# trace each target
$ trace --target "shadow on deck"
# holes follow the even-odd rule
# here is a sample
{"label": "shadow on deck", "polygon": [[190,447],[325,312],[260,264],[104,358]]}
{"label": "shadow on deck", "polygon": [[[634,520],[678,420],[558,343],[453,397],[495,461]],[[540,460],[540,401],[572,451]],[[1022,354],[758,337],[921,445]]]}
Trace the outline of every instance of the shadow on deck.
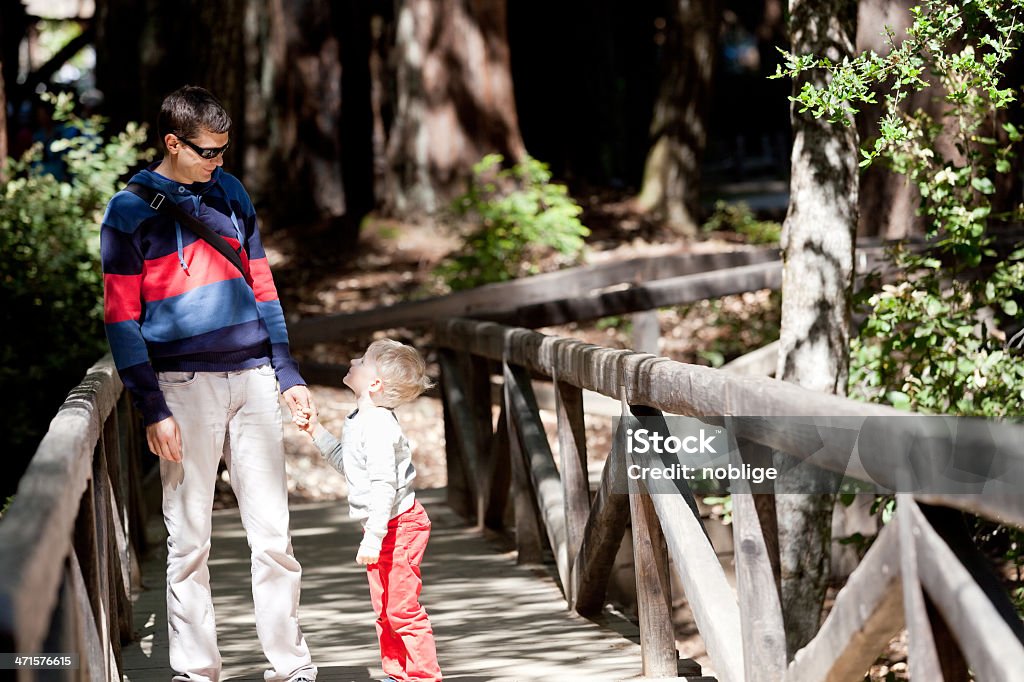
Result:
{"label": "shadow on deck", "polygon": [[[606,628],[569,612],[558,587],[544,568],[515,565],[515,555],[471,528],[445,506],[443,488],[416,492],[433,519],[433,531],[423,570],[425,586],[422,599],[434,623],[440,660],[446,679],[470,682],[485,681],[617,680],[636,676],[641,667],[636,627],[622,622]],[[347,504],[343,501],[292,505],[293,548],[304,570],[300,619],[322,681],[368,682],[382,677],[365,573],[354,561],[360,530],[347,516]],[[256,642],[250,585],[249,552],[236,509],[215,511],[210,567],[225,679],[261,680],[265,662]],[[160,542],[143,567],[144,588],[134,606],[137,640],[123,650],[126,681],[168,680],[167,633],[163,585],[165,552]],[[163,537],[162,523],[158,518],[148,530],[157,537]]]}

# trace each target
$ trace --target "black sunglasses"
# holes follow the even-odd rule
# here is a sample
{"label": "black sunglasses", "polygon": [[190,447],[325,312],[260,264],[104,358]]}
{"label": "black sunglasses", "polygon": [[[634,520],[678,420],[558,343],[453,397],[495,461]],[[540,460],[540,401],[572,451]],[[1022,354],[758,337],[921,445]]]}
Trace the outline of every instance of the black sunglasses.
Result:
{"label": "black sunglasses", "polygon": [[222,154],[228,149],[229,145],[228,143],[221,147],[209,148],[199,147],[185,138],[176,135],[177,139],[191,149],[202,158],[208,160],[213,159]]}

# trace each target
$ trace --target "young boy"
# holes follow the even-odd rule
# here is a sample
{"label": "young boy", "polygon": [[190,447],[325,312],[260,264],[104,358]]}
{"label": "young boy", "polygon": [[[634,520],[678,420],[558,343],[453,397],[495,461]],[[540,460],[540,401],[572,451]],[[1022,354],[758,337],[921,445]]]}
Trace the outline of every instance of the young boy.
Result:
{"label": "young boy", "polygon": [[422,505],[416,499],[411,485],[415,477],[410,448],[392,409],[417,398],[430,384],[423,361],[415,349],[387,338],[371,343],[362,358],[355,359],[343,381],[356,395],[358,408],[347,417],[340,442],[318,422],[315,410],[305,410],[293,418],[297,426],[311,436],[329,463],[346,476],[351,517],[362,520],[364,533],[355,561],[366,566],[380,647],[383,670],[388,676],[384,682],[441,681],[432,628],[427,613],[418,600],[422,587],[420,568],[432,525]]}

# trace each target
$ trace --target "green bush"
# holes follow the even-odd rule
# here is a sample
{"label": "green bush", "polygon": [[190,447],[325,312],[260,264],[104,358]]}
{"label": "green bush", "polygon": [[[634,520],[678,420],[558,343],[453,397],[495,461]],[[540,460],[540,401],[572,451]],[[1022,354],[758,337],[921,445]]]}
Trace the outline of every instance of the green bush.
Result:
{"label": "green bush", "polygon": [[102,278],[99,260],[99,229],[106,202],[120,188],[119,178],[151,153],[140,153],[146,132],[135,124],[111,139],[102,138],[103,122],[98,116],[87,120],[71,115],[72,101],[68,96],[46,97],[55,107],[54,119],[73,129],[67,138],[52,143],[51,150],[62,154],[66,167],[66,182],[41,172],[42,147],[37,143],[20,159],[9,159],[0,189],[0,311],[4,332],[0,346],[0,387],[9,405],[5,412],[5,440],[13,450],[4,456],[26,462],[68,391],[80,380],[88,366],[106,351],[102,322]]}
{"label": "green bush", "polygon": [[[862,150],[862,166],[881,161],[913,183],[921,194],[920,214],[924,215],[935,247],[924,253],[898,249],[892,254],[897,266],[905,272],[906,283],[877,290],[866,300],[868,316],[852,346],[850,394],[919,411],[993,417],[1021,414],[1024,407],[1024,366],[1001,347],[1007,330],[1014,326],[1024,282],[1024,250],[1000,249],[990,228],[1021,220],[1020,207],[998,214],[991,200],[1004,177],[1015,172],[1013,160],[1024,134],[1009,122],[999,125],[1000,115],[1017,100],[1014,88],[1005,87],[1003,69],[1020,47],[1024,35],[1024,5],[1018,0],[981,0],[957,4],[928,0],[912,10],[914,21],[902,43],[886,28],[890,50],[884,56],[869,52],[838,64],[820,56],[787,54],[777,74],[793,76],[810,69],[826,69],[830,76],[828,87],[818,90],[808,83],[794,100],[801,110],[847,125],[859,102],[875,102],[873,86],[885,87],[885,113],[880,122],[880,135]],[[907,108],[910,93],[931,89],[933,82],[943,87],[943,118],[934,121],[924,110]]]}
{"label": "green bush", "polygon": [[1024,289],[1024,250],[1019,250],[1001,263],[993,275],[980,289],[956,280],[933,284],[926,280],[884,286],[867,301],[871,311],[851,346],[851,395],[872,401],[887,402],[897,407],[923,412],[992,417],[1024,415],[1024,367],[1019,358],[1003,349],[1000,341],[989,334],[992,322],[979,317],[979,310],[1000,310],[1008,315],[1017,313],[1017,304],[1010,296]]}
{"label": "green bush", "polygon": [[473,219],[477,225],[465,238],[458,255],[442,263],[435,271],[452,290],[463,290],[489,283],[506,281],[538,272],[536,261],[555,252],[566,262],[575,262],[583,251],[585,237],[591,233],[578,219],[583,209],[569,196],[566,186],[553,183],[547,165],[530,157],[511,168],[501,169],[503,157],[497,153],[486,156],[474,166],[474,173],[468,192],[454,201],[454,211],[459,217]]}
{"label": "green bush", "polygon": [[745,202],[731,203],[718,199],[713,213],[701,228],[705,232],[727,231],[737,233],[747,238],[748,242],[752,244],[779,244],[782,226],[778,223],[771,221],[762,221],[757,219]]}

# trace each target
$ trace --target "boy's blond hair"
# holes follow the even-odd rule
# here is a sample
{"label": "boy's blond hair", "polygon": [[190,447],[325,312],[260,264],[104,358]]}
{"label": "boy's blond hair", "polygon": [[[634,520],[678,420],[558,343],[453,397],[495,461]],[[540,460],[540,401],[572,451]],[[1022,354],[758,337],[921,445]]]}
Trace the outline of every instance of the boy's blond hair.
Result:
{"label": "boy's blond hair", "polygon": [[426,374],[425,362],[415,348],[387,338],[372,342],[368,347],[364,356],[375,364],[378,375],[382,381],[382,390],[377,403],[384,407],[392,408],[413,401],[426,390],[432,387],[433,383]]}

